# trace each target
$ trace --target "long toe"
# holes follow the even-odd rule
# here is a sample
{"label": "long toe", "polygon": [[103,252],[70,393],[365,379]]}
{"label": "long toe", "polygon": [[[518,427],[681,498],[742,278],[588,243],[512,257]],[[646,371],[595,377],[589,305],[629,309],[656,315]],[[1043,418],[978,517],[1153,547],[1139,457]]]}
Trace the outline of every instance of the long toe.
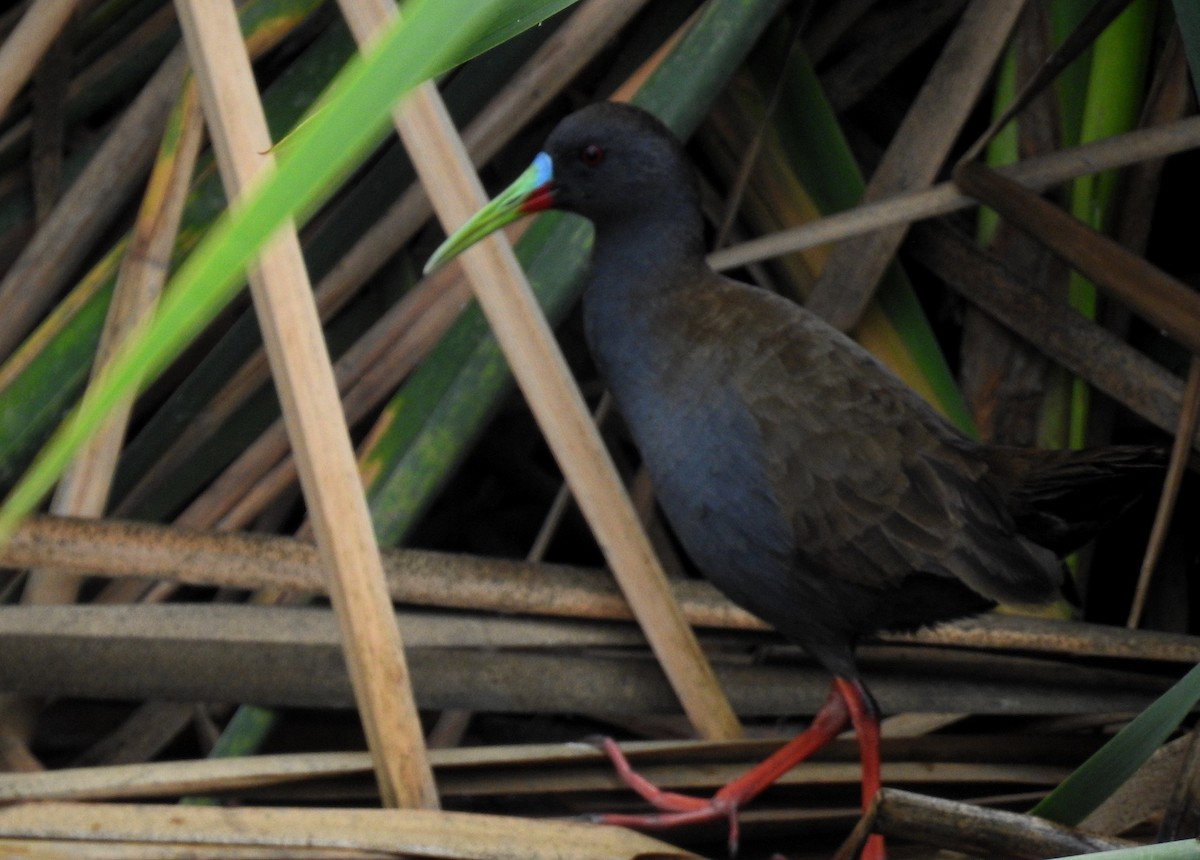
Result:
{"label": "long toe", "polygon": [[738,807],[714,798],[708,801],[702,801],[703,806],[685,811],[671,811],[643,814],[628,814],[614,813],[595,816],[592,820],[598,823],[641,829],[657,830],[695,824],[707,823],[724,819],[728,821],[729,829],[729,857],[735,857],[738,849],[740,834]]}
{"label": "long toe", "polygon": [[635,770],[614,739],[603,737],[598,743],[609,758],[621,780],[655,808],[665,812],[683,812],[706,809],[711,803],[706,799],[663,790]]}

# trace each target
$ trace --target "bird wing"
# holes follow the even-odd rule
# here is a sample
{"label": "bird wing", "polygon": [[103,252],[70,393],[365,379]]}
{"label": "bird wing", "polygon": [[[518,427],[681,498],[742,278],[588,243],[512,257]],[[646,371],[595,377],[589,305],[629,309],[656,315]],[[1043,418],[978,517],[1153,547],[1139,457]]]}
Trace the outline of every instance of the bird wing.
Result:
{"label": "bird wing", "polygon": [[758,290],[755,301],[736,303],[755,348],[737,360],[733,385],[760,428],[757,453],[791,526],[798,569],[812,575],[823,575],[880,588],[898,585],[914,571],[955,577],[989,599],[1011,602],[1041,602],[1055,594],[1059,565],[1053,554],[1019,537],[998,493],[986,482],[987,465],[974,452],[973,446],[862,348],[806,311],[764,292]]}

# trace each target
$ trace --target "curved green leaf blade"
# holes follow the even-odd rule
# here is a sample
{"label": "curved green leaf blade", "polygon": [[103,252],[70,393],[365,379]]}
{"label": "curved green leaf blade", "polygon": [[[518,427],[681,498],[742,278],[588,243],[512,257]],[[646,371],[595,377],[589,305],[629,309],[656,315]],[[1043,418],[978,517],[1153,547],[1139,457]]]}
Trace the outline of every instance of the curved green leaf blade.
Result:
{"label": "curved green leaf blade", "polygon": [[1186,839],[1167,843],[1134,846],[1107,851],[1078,855],[1062,860],[1084,860],[1084,858],[1103,858],[1103,860],[1195,860],[1200,857],[1200,839]]}
{"label": "curved green leaf blade", "polygon": [[231,298],[241,284],[242,273],[257,252],[290,216],[309,212],[331,191],[331,185],[379,140],[388,124],[390,111],[399,96],[451,61],[468,41],[499,21],[499,2],[480,3],[469,0],[420,1],[407,4],[406,13],[377,41],[371,53],[354,57],[332,85],[318,115],[298,130],[275,170],[268,172],[241,204],[228,213],[177,273],[156,315],[123,348],[41,454],[0,510],[0,538],[6,536],[44,497],[76,451],[121,397],[158,374]]}
{"label": "curved green leaf blade", "polygon": [[1076,825],[1130,778],[1157,748],[1161,746],[1200,700],[1200,664],[1194,668],[1099,750],[1031,810],[1032,814],[1065,824]]}
{"label": "curved green leaf blade", "polygon": [[[577,2],[577,0],[508,0],[504,9],[505,18],[485,29],[479,37],[470,42],[458,52],[454,65],[471,59],[510,39]],[[452,66],[435,71],[435,75],[447,70]]]}
{"label": "curved green leaf blade", "polygon": [[[93,266],[15,352],[0,365],[0,487],[9,490],[77,400],[87,383],[116,276],[128,243],[127,235],[116,242],[110,251]],[[310,74],[282,73],[262,94],[263,106],[274,135],[292,126],[298,118],[299,105],[311,103],[326,86],[354,49],[347,32],[348,49],[320,65],[321,76],[312,72],[313,62],[298,62],[295,66],[305,65]],[[253,0],[240,5],[238,13],[243,36],[252,57],[280,42],[320,6],[321,0]],[[183,260],[225,208],[225,197],[210,158],[198,166],[172,256],[175,262]],[[158,435],[163,441],[177,436],[177,428]],[[226,370],[221,378],[226,380],[232,371]]]}

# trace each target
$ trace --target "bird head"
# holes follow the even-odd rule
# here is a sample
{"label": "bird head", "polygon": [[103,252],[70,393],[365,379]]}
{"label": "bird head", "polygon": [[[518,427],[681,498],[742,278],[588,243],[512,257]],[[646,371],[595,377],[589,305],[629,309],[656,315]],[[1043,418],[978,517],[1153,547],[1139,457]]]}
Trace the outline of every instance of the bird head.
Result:
{"label": "bird head", "polygon": [[626,104],[600,102],[584,108],[564,118],[549,136],[542,151],[516,180],[446,239],[426,263],[425,272],[431,272],[487,235],[528,214],[552,208],[585,216],[599,227],[612,220],[649,219],[658,211],[677,221],[684,214],[693,214],[698,221],[699,205],[695,179],[681,144],[668,128],[649,112]]}

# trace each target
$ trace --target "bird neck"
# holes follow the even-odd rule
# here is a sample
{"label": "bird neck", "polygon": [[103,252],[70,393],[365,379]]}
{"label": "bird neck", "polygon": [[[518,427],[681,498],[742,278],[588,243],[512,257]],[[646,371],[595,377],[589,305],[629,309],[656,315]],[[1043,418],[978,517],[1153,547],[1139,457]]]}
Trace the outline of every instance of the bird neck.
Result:
{"label": "bird neck", "polygon": [[638,218],[596,219],[588,292],[606,300],[637,304],[683,290],[700,280],[699,274],[707,269],[702,222],[698,212],[692,217],[682,216],[675,207],[665,207],[661,217],[654,211],[643,211]]}
{"label": "bird neck", "polygon": [[597,224],[588,282],[584,294],[584,320],[587,337],[597,363],[614,388],[621,388],[621,370],[659,362],[655,352],[672,341],[662,336],[664,326],[670,328],[679,308],[689,302],[688,292],[707,282],[708,268],[705,257],[698,217],[694,232],[682,232],[678,216],[660,222],[648,217],[632,223]]}

